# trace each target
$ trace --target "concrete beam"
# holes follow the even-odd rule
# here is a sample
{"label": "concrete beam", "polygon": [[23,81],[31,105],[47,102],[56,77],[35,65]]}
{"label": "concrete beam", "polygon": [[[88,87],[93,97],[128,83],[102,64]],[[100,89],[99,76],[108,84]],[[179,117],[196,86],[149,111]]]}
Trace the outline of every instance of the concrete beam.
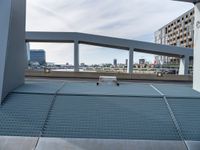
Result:
{"label": "concrete beam", "polygon": [[25,82],[24,81],[25,68],[27,64],[27,57],[25,42],[25,31],[26,1],[24,0],[0,0],[0,105],[4,99],[8,94],[10,92],[14,89]]}
{"label": "concrete beam", "polygon": [[189,57],[183,57],[185,58],[181,58],[180,61],[179,74],[180,75],[187,75],[189,70]]}
{"label": "concrete beam", "polygon": [[197,3],[195,6],[195,17],[194,34],[194,57],[193,74],[193,86],[194,90],[196,90],[200,92],[200,41],[199,43],[200,37],[200,3]]}
{"label": "concrete beam", "polygon": [[134,52],[134,48],[130,48],[129,51],[129,59],[128,68],[127,66],[128,73],[133,73],[133,66]]}
{"label": "concrete beam", "polygon": [[79,42],[78,41],[74,41],[74,70],[75,72],[79,72]]}
{"label": "concrete beam", "polygon": [[167,45],[163,45],[152,43],[139,41],[127,39],[118,38],[105,36],[88,34],[83,33],[69,32],[27,32],[26,35],[26,41],[29,42],[57,42],[72,43],[76,40],[79,41],[79,44],[84,44],[98,46],[112,48],[127,50],[129,50],[130,46],[135,48],[134,52],[139,52],[152,54],[168,56],[176,57],[189,56],[193,56],[193,49],[180,47],[173,46]]}

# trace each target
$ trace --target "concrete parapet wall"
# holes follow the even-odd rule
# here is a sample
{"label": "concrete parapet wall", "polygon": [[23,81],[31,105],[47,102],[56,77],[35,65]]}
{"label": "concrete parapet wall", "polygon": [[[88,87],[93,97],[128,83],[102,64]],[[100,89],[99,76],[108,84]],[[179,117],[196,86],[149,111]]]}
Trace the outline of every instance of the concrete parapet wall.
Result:
{"label": "concrete parapet wall", "polygon": [[26,77],[39,77],[58,78],[72,78],[91,79],[98,79],[100,75],[101,76],[118,76],[116,77],[120,80],[146,80],[165,81],[178,81],[182,82],[183,81],[188,82],[192,82],[192,76],[190,75],[174,75],[168,74],[164,75],[161,77],[159,77],[155,74],[138,74],[120,73],[108,73],[90,72],[67,72],[57,71],[53,71],[49,73],[45,73],[44,71],[35,71],[27,70],[26,73]]}

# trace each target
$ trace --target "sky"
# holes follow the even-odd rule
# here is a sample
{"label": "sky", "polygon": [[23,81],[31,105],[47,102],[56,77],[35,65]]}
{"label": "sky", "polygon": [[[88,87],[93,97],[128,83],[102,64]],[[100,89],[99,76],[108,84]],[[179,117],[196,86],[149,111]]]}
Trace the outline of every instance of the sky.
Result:
{"label": "sky", "polygon": [[[192,8],[193,4],[173,1],[171,0],[27,0],[27,15],[26,30],[29,31],[76,32],[95,34],[130,39],[150,42],[154,42],[154,32],[166,24]],[[92,64],[113,63],[113,59],[117,59],[119,63],[125,63],[125,59],[128,59],[128,51],[84,45],[80,45],[80,63]],[[53,43],[30,43],[31,49],[44,49],[46,52],[46,56],[47,62],[53,62],[59,64],[63,64],[67,63],[73,64],[73,44]],[[140,58],[143,58],[150,62],[154,62],[154,56],[140,53],[134,53],[134,62],[137,63]]]}

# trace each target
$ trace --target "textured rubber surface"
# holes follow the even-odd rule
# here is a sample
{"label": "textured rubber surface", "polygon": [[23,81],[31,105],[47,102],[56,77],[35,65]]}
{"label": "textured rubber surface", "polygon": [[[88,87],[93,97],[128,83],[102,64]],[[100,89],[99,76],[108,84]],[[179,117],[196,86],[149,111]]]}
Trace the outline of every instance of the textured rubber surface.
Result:
{"label": "textured rubber surface", "polygon": [[188,85],[183,85],[167,84],[152,84],[167,97],[175,97],[190,98],[200,98],[200,93],[192,89],[192,87]]}
{"label": "textured rubber surface", "polygon": [[9,96],[8,96],[5,103],[1,106],[0,107],[0,135],[9,136],[39,136],[43,126],[46,117],[50,106],[50,104],[53,98],[52,96],[45,96],[37,95],[25,94],[27,95],[21,94],[13,94]]}
{"label": "textured rubber surface", "polygon": [[27,82],[27,83],[14,90],[14,92],[19,93],[30,93],[34,94],[35,93],[50,94],[55,94],[58,89],[62,86],[62,82]]}
{"label": "textured rubber surface", "polygon": [[155,96],[160,96],[149,84],[127,83],[120,83],[120,86],[116,86],[115,84],[106,84],[106,83],[98,85],[97,87],[96,83],[91,83],[66,83],[66,85],[61,89],[59,93],[62,94],[77,94],[96,95],[110,95],[129,96],[150,96],[148,97]]}
{"label": "textured rubber surface", "polygon": [[162,98],[139,98],[107,97],[85,96],[58,96],[49,118],[46,125],[46,129],[43,136],[47,137],[90,138],[117,139],[137,139],[160,140],[180,140],[169,113]]}
{"label": "textured rubber surface", "polygon": [[[124,139],[147,140],[181,140],[177,132],[177,128],[175,127],[164,99],[160,93],[163,93],[166,97],[181,131],[181,134],[185,140],[195,140],[200,141],[200,126],[199,128],[200,120],[200,102],[199,93],[195,91],[188,85],[157,84],[149,85],[151,84],[128,83],[122,83],[119,87],[112,85],[104,85],[96,86],[95,82],[66,82],[64,87],[62,88],[63,81],[46,82],[35,82],[31,81],[18,88],[9,96],[5,99],[5,103],[0,108],[0,135],[21,136],[32,136],[37,137],[41,135],[44,137],[92,138],[109,139]],[[55,92],[61,88],[58,93]]]}
{"label": "textured rubber surface", "polygon": [[170,105],[173,111],[178,122],[185,140],[193,140],[200,141],[200,99],[168,99]]}

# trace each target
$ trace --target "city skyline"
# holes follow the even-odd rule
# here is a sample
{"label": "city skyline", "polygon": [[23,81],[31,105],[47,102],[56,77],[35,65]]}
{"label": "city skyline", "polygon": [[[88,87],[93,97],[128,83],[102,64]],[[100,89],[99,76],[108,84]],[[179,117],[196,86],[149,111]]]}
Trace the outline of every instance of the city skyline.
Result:
{"label": "city skyline", "polygon": [[[154,42],[154,32],[168,22],[179,16],[193,7],[193,4],[188,4],[165,0],[161,2],[157,0],[148,1],[146,0],[135,0],[128,3],[121,1],[116,4],[116,1],[112,0],[108,1],[102,1],[94,2],[89,0],[67,1],[61,0],[57,2],[50,0],[39,1],[41,0],[36,0],[34,1],[28,1],[27,4],[28,9],[27,16],[27,31],[36,31],[34,30],[44,31],[81,32],[111,36],[145,41]],[[111,63],[115,57],[119,63],[123,63],[128,57],[128,53],[125,51],[117,51],[114,49],[101,48],[92,46],[80,45],[80,61],[89,64]],[[55,62],[60,64],[64,64],[67,62],[73,64],[73,44],[51,44],[31,43],[31,49],[45,49],[47,53],[47,62]],[[153,63],[154,55],[141,54],[135,53],[135,59],[136,63],[140,58],[144,58]]]}

